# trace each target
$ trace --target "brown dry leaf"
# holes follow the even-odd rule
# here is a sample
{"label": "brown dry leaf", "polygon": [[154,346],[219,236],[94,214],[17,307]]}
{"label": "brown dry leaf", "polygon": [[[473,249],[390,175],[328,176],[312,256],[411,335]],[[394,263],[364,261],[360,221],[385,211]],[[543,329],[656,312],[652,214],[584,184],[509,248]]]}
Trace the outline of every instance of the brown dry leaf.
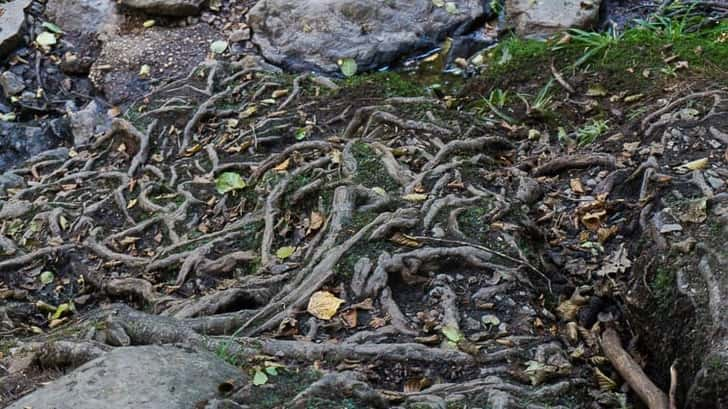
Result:
{"label": "brown dry leaf", "polygon": [[632,264],[631,260],[628,257],[628,251],[624,247],[623,242],[618,249],[610,255],[608,259],[604,261],[601,268],[596,273],[598,276],[603,277],[611,274],[615,274],[625,272]]}
{"label": "brown dry leaf", "polygon": [[338,309],[345,301],[336,297],[331,293],[327,291],[318,291],[311,296],[308,305],[307,310],[309,313],[317,318],[324,320],[330,320],[336,313]]}
{"label": "brown dry leaf", "polygon": [[564,301],[556,308],[557,312],[561,318],[565,321],[571,321],[575,319],[579,309],[579,306],[570,299]]}
{"label": "brown dry leaf", "polygon": [[366,299],[351,306],[354,308],[365,310],[372,310],[374,309],[373,302],[371,298]]}
{"label": "brown dry leaf", "polygon": [[610,391],[616,389],[617,385],[616,382],[607,376],[598,368],[594,368],[594,373],[597,380],[599,386],[601,390]]}
{"label": "brown dry leaf", "polygon": [[278,165],[274,167],[274,170],[280,172],[287,170],[290,164],[290,158],[288,158],[282,162]]}
{"label": "brown dry leaf", "polygon": [[374,317],[369,321],[369,326],[374,329],[380,328],[386,325],[387,320],[381,317]]}
{"label": "brown dry leaf", "polygon": [[322,227],[324,219],[321,213],[314,211],[313,211],[310,216],[310,220],[309,231],[312,231],[320,229]]}
{"label": "brown dry leaf", "polygon": [[421,391],[423,386],[423,378],[414,378],[407,380],[404,385],[404,390],[403,388],[404,393],[412,393]]}
{"label": "brown dry leaf", "polygon": [[418,241],[409,236],[398,232],[388,239],[392,242],[403,246],[417,248],[423,245]]}
{"label": "brown dry leaf", "polygon": [[590,230],[593,231],[597,230],[601,226],[602,220],[607,213],[606,210],[598,210],[600,211],[590,212],[582,216],[581,220],[585,227]]}
{"label": "brown dry leaf", "polygon": [[348,310],[341,313],[341,317],[346,327],[350,328],[354,328],[357,326],[358,318],[357,310],[354,308],[352,308]]}
{"label": "brown dry leaf", "polygon": [[572,190],[573,191],[578,194],[584,194],[584,189],[581,180],[578,178],[572,178],[570,181],[570,186]]}
{"label": "brown dry leaf", "polygon": [[615,226],[605,227],[600,227],[597,231],[597,233],[598,241],[603,244],[607,241],[619,231],[619,230],[618,226],[614,225]]}

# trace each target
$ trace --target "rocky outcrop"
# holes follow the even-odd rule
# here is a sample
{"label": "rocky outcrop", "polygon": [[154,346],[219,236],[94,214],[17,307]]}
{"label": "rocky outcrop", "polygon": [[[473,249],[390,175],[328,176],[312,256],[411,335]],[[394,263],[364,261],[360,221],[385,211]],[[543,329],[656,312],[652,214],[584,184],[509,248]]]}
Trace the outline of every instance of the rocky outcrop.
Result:
{"label": "rocky outcrop", "polygon": [[117,17],[115,2],[111,0],[48,0],[45,11],[48,18],[66,31],[83,32],[98,32],[104,29],[104,25],[113,25]]}
{"label": "rocky outcrop", "polygon": [[594,25],[598,19],[601,0],[506,0],[506,21],[508,26],[513,28],[518,35],[528,37],[542,37],[571,28],[585,28]]}
{"label": "rocky outcrop", "polygon": [[0,3],[0,58],[3,58],[15,48],[17,47],[21,40],[21,31],[25,18],[25,14],[24,10],[30,5],[31,0],[11,0],[7,2]]}
{"label": "rocky outcrop", "polygon": [[[25,160],[34,155],[57,146],[61,138],[55,132],[60,125],[54,127],[52,123],[46,126],[33,123],[21,123],[0,121],[0,169],[6,169]],[[60,121],[56,119],[56,124]]]}
{"label": "rocky outcrop", "polygon": [[[197,352],[176,347],[148,346],[118,348],[78,368],[71,373],[51,383],[14,403],[8,409],[37,408],[74,409],[191,409],[204,406],[204,400],[217,398],[219,385],[230,379],[240,381],[243,376],[238,369],[210,353]],[[202,401],[201,406],[195,406]]]}
{"label": "rocky outcrop", "polygon": [[188,16],[198,14],[204,1],[202,0],[121,0],[121,4],[133,8],[143,11],[149,14],[153,14],[173,16]]}
{"label": "rocky outcrop", "polygon": [[388,65],[405,55],[413,53],[417,50],[435,46],[446,36],[466,32],[477,25],[488,13],[487,2],[476,0],[462,0],[443,2],[440,8],[431,0],[304,0],[293,2],[286,0],[260,0],[248,15],[248,21],[253,29],[253,42],[258,45],[265,58],[272,62],[295,70],[316,69],[328,72],[339,71],[337,61],[346,58],[355,58],[360,71],[369,70]]}

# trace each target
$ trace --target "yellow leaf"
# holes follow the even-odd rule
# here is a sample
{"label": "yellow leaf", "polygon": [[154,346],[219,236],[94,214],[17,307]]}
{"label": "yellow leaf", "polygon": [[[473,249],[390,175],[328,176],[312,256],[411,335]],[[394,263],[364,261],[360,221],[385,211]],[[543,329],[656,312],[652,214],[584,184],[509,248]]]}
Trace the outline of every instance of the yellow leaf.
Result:
{"label": "yellow leaf", "polygon": [[137,205],[138,199],[135,198],[135,199],[130,200],[127,205],[127,209],[130,209]]}
{"label": "yellow leaf", "polygon": [[404,234],[398,232],[388,239],[392,242],[404,246],[416,248],[420,247],[422,244],[415,239]]}
{"label": "yellow leaf", "polygon": [[412,193],[414,194],[409,194],[402,197],[404,200],[412,202],[421,202],[426,200],[428,195],[419,193]]}
{"label": "yellow leaf", "polygon": [[681,166],[690,170],[698,170],[706,168],[709,163],[709,162],[708,158],[701,158],[703,159],[694,160],[683,165]]}
{"label": "yellow leaf", "polygon": [[289,167],[290,163],[290,158],[289,158],[285,160],[278,165],[274,167],[274,170],[281,172],[285,171]]}
{"label": "yellow leaf", "polygon": [[312,295],[309,301],[307,309],[309,313],[317,318],[324,320],[330,320],[336,313],[341,304],[345,301],[336,297],[328,291],[318,291]]}

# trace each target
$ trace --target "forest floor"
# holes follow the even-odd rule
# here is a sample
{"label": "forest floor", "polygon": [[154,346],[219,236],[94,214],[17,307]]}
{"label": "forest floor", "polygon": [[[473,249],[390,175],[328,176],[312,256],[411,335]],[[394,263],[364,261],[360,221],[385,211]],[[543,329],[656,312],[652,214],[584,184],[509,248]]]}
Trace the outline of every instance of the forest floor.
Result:
{"label": "forest floor", "polygon": [[208,60],[183,79],[155,88],[113,121],[112,130],[87,147],[26,161],[21,171],[28,187],[12,190],[1,211],[0,308],[0,403],[8,403],[115,346],[184,343],[211,350],[249,375],[251,382],[229,393],[229,399],[252,408],[343,407],[473,408],[478,407],[623,407],[667,400],[671,365],[678,375],[676,400],[703,408],[725,398],[704,383],[728,379],[728,360],[718,359],[709,375],[702,360],[722,338],[727,278],[709,272],[725,267],[728,207],[728,22],[714,22],[695,30],[675,20],[658,20],[620,35],[575,32],[544,42],[509,38],[484,55],[483,72],[467,79],[428,74],[426,65],[415,72],[371,73],[334,81],[311,75],[279,74],[259,66]]}

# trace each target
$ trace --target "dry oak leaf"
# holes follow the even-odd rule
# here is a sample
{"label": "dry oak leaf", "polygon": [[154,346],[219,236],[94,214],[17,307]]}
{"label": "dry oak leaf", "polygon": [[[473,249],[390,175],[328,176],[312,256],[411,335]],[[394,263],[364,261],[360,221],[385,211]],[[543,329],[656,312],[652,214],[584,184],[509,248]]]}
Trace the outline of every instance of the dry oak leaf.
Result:
{"label": "dry oak leaf", "polygon": [[335,315],[339,308],[345,301],[336,297],[328,291],[318,291],[313,294],[310,299],[308,305],[307,310],[309,313],[317,318],[324,320],[330,320]]}

